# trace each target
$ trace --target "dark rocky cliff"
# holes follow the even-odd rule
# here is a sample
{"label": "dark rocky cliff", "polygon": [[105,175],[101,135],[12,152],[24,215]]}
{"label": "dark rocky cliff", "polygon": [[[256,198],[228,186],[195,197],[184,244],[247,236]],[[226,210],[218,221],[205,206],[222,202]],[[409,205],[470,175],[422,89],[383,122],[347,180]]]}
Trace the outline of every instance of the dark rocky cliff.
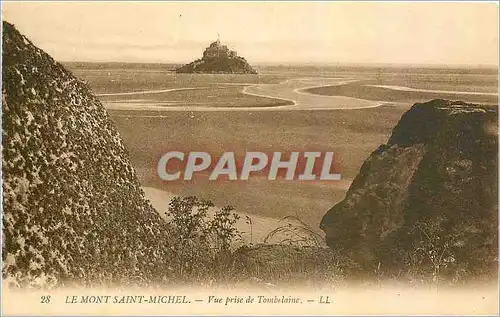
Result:
{"label": "dark rocky cliff", "polygon": [[326,233],[326,239],[329,246],[347,256],[367,270],[377,269],[397,274],[427,267],[442,275],[451,274],[473,275],[495,273],[497,268],[498,228],[498,133],[498,107],[484,106],[441,100],[435,100],[425,103],[417,103],[403,115],[386,144],[381,146],[366,160],[343,200],[328,211],[321,222],[321,227]]}
{"label": "dark rocky cliff", "polygon": [[80,81],[43,51],[36,47],[10,24],[3,21],[3,79],[2,110],[3,128],[2,132],[3,188],[3,277],[19,285],[58,285],[68,282],[91,283],[99,282],[140,283],[161,278],[164,268],[166,245],[164,222],[145,198],[121,139],[103,107],[84,82]]}

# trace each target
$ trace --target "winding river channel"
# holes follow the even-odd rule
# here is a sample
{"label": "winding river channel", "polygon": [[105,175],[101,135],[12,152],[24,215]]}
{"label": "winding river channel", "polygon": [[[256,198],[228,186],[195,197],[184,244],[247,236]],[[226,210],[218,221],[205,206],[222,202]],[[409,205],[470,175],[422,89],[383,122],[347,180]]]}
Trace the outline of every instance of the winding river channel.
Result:
{"label": "winding river channel", "polygon": [[[170,92],[193,90],[209,89],[209,87],[191,87],[155,90],[139,91],[99,94],[96,96],[112,96],[117,97],[124,96],[123,100],[103,101],[104,106],[108,109],[121,110],[145,110],[168,111],[264,111],[287,110],[315,110],[338,109],[355,109],[372,108],[390,103],[386,101],[374,101],[343,96],[331,96],[314,94],[304,91],[311,88],[349,84],[359,80],[354,79],[323,77],[305,77],[288,79],[276,84],[222,83],[217,85],[230,87],[236,85],[242,86],[241,92],[248,95],[284,100],[289,101],[290,105],[264,107],[260,106],[252,107],[228,107],[204,106],[204,102],[193,102],[186,106],[186,101],[154,101],[142,99],[130,99],[130,96],[136,96],[156,94],[162,94]],[[493,95],[493,93],[484,93],[452,91],[426,90],[400,86],[368,85],[398,91],[416,91],[440,93]]]}

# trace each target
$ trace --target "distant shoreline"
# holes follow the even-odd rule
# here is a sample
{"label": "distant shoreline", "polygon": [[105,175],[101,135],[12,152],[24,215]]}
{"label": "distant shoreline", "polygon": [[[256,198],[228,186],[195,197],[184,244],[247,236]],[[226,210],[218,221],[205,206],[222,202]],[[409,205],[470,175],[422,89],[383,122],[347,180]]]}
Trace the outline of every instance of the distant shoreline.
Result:
{"label": "distant shoreline", "polygon": [[[293,67],[335,70],[341,71],[366,70],[409,70],[416,71],[416,73],[441,73],[456,72],[466,75],[476,74],[481,75],[494,75],[498,74],[499,67],[494,65],[430,65],[376,64],[324,64],[320,63],[316,64],[308,63],[254,63],[255,68],[264,69],[268,68],[280,69]],[[170,63],[166,62],[97,62],[71,61],[63,61],[62,64],[70,69],[76,68],[83,69],[98,69],[103,70],[108,68],[113,69],[124,67],[134,69],[142,69],[161,70],[167,72],[175,72],[175,69],[185,64],[182,62],[174,62]]]}

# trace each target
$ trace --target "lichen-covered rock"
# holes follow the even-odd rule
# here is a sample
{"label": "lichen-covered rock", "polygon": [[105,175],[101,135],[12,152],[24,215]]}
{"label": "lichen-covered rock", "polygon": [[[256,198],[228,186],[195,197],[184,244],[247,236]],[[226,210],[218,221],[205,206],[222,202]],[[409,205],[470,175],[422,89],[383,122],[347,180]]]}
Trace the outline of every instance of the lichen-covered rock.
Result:
{"label": "lichen-covered rock", "polygon": [[381,146],[366,160],[344,199],[328,211],[321,222],[321,228],[325,231],[328,245],[332,248],[343,252],[367,269],[385,270],[392,273],[431,268],[434,274],[450,274],[475,275],[495,273],[498,265],[498,160],[498,107],[477,105],[441,100],[434,100],[427,103],[417,103],[401,118],[387,144]]}
{"label": "lichen-covered rock", "polygon": [[164,261],[167,257],[165,223],[145,198],[121,139],[103,107],[85,83],[79,80],[42,50],[36,47],[10,24],[3,21],[3,77],[2,111],[3,127],[2,133],[3,187],[3,278],[21,286],[40,284],[47,286],[74,282],[86,284],[99,282],[140,283],[161,279],[165,268]]}

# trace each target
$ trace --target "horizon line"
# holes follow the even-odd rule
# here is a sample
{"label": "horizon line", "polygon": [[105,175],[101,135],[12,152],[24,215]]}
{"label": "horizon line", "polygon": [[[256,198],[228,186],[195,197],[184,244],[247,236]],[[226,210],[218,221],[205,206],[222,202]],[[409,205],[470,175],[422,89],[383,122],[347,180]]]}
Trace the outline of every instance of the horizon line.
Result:
{"label": "horizon line", "polygon": [[[496,69],[500,71],[500,68],[498,64],[450,64],[428,63],[423,64],[421,63],[394,63],[382,62],[378,63],[358,62],[266,62],[263,61],[259,62],[253,62],[252,65],[257,66],[318,66],[341,67],[389,67],[428,68],[432,68],[436,67],[443,68],[461,68],[484,69]],[[58,62],[63,64],[76,63],[101,64],[133,64],[178,65],[184,65],[190,62],[172,61],[121,61],[117,60],[111,61],[94,61],[72,60],[62,60]]]}

